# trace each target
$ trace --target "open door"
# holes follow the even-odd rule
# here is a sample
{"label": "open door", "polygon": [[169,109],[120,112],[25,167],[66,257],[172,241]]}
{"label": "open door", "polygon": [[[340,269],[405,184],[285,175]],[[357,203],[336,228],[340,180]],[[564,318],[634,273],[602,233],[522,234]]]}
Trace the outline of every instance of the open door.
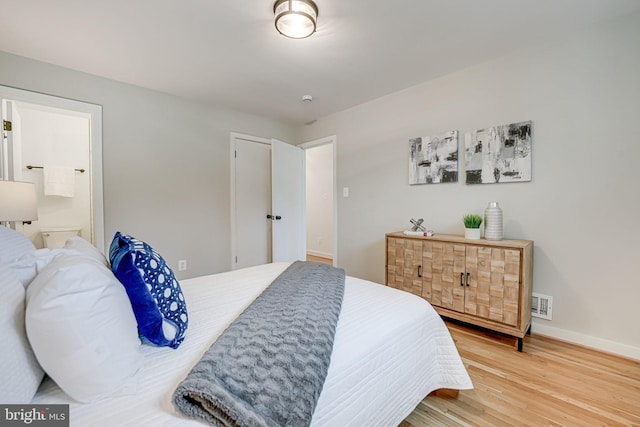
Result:
{"label": "open door", "polygon": [[2,164],[0,168],[0,175],[3,179],[7,179],[17,181],[22,181],[22,163],[21,130],[22,128],[20,115],[14,101],[6,99],[2,99],[2,111],[3,139],[2,153],[0,153],[0,157]]}
{"label": "open door", "polygon": [[303,149],[277,140],[272,140],[272,219],[273,223],[272,234],[272,262],[306,260],[306,227],[305,220],[306,216],[305,183],[305,154]]}
{"label": "open door", "polygon": [[280,141],[239,134],[231,133],[231,270],[272,262],[289,262],[306,259],[305,155],[302,149]]}

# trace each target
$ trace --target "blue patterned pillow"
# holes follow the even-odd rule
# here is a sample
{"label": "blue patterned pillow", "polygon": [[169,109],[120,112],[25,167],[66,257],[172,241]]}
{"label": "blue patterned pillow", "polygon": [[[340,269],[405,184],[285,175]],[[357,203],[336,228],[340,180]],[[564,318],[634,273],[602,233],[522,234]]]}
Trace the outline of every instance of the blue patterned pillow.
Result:
{"label": "blue patterned pillow", "polygon": [[112,270],[127,291],[138,325],[139,332],[142,336],[155,345],[176,348],[183,342],[188,323],[188,317],[185,301],[179,284],[172,271],[161,256],[146,243],[117,231],[112,242],[109,253]]}

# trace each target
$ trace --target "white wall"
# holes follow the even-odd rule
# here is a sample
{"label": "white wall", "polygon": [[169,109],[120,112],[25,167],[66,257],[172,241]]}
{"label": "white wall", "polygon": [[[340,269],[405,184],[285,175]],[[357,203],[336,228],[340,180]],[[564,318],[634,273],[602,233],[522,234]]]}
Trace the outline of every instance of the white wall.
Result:
{"label": "white wall", "polygon": [[[295,134],[292,127],[275,121],[222,107],[208,106],[161,93],[5,53],[0,51],[0,84],[101,105],[103,109],[103,146],[105,237],[108,244],[114,233],[119,230],[147,241],[163,256],[181,278],[190,277],[228,270],[230,257],[229,138],[230,131],[293,142]],[[177,259],[187,259],[189,269],[184,273],[177,273]]]}
{"label": "white wall", "polygon": [[306,192],[307,252],[313,255],[329,258],[333,258],[333,250],[334,244],[333,235],[334,231],[333,220],[334,206],[333,202],[334,198],[333,191],[334,187],[333,172],[333,144],[326,144],[306,149]]}
{"label": "white wall", "polygon": [[[632,219],[639,210],[640,151],[640,13],[551,44],[517,52],[352,108],[298,129],[299,142],[333,134],[338,136],[338,188],[350,187],[350,198],[339,198],[339,263],[352,275],[384,282],[384,233],[408,228],[410,218],[424,217],[426,226],[440,233],[463,233],[462,215],[471,211],[482,212],[490,200],[498,201],[504,212],[504,237],[535,240],[534,291],[554,296],[554,320],[535,320],[533,330],[577,342],[640,358],[640,335],[637,330],[640,281],[638,274],[640,230]],[[459,130],[461,143],[465,131],[526,120],[533,120],[533,181],[522,183],[465,186],[462,178],[460,183],[408,186],[408,140],[412,137],[437,134],[449,130]]]}

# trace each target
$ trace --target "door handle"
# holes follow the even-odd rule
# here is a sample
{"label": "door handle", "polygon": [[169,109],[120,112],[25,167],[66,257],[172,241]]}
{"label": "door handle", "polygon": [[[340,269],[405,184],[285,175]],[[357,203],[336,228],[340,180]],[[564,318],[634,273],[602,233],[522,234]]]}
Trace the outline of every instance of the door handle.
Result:
{"label": "door handle", "polygon": [[421,278],[422,276],[422,265],[419,265],[418,268],[418,277]]}
{"label": "door handle", "polygon": [[271,214],[267,214],[266,217],[268,219],[272,220],[274,219],[272,215]]}
{"label": "door handle", "polygon": [[464,273],[461,272],[460,275],[460,286],[464,286],[463,279],[464,281],[463,276],[464,278]]}
{"label": "door handle", "polygon": [[277,215],[275,216],[275,220],[280,220],[283,218],[281,216]]}
{"label": "door handle", "polygon": [[468,271],[466,274],[466,285],[467,287],[471,285],[469,285],[469,280],[470,274]]}
{"label": "door handle", "polygon": [[275,215],[275,216],[271,214],[267,214],[266,217],[267,219],[274,220],[280,220],[283,218],[279,215]]}

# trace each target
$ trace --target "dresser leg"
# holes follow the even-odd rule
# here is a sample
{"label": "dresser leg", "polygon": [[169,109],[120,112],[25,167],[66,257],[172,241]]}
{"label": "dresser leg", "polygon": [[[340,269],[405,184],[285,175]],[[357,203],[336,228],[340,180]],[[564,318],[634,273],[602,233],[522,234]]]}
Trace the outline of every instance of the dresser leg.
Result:
{"label": "dresser leg", "polygon": [[523,338],[518,338],[517,346],[518,350],[518,352],[523,352]]}

